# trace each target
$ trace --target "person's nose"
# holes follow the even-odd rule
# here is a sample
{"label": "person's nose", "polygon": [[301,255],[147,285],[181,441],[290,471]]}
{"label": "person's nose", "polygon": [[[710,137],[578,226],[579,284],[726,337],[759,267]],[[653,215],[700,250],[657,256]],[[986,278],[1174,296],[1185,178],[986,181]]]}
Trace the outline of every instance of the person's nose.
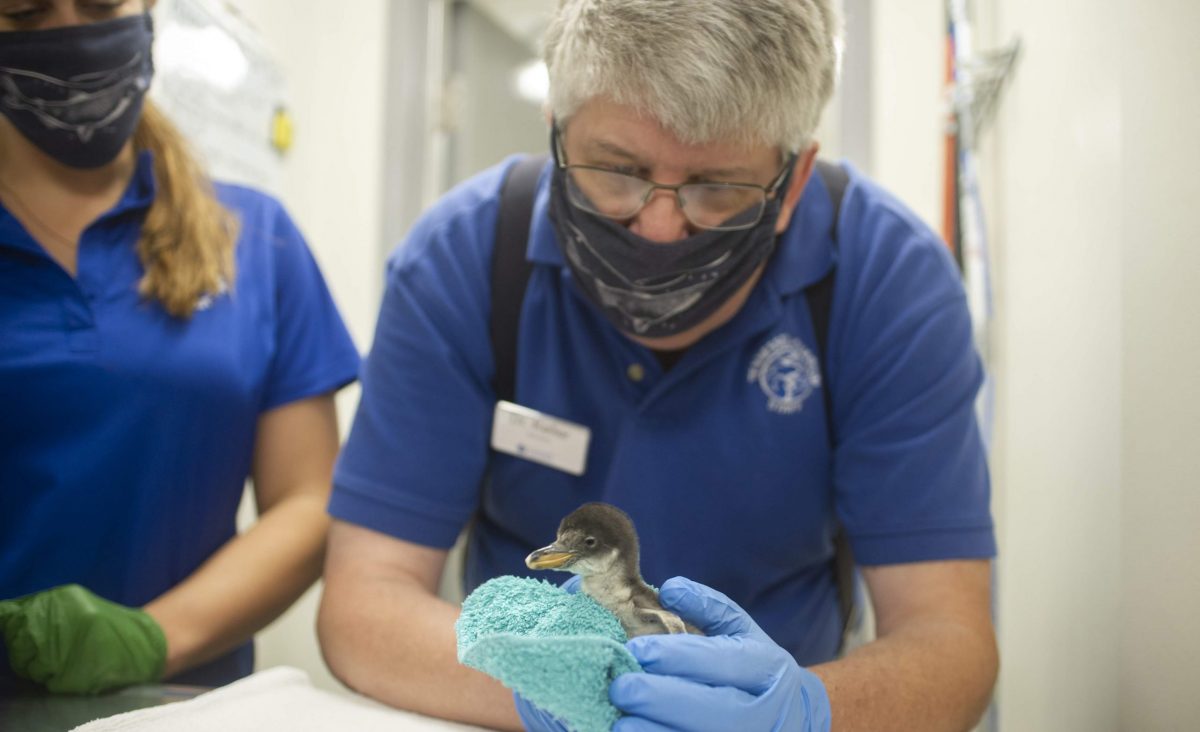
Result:
{"label": "person's nose", "polygon": [[642,237],[654,242],[667,244],[686,238],[688,234],[688,222],[678,204],[675,192],[667,189],[656,189],[652,192],[651,197],[629,226],[630,230]]}

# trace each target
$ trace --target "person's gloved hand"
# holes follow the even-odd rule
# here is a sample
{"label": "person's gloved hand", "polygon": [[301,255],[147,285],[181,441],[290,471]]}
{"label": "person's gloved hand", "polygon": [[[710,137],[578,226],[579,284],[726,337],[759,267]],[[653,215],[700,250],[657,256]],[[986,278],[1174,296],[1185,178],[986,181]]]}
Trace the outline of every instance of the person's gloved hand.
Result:
{"label": "person's gloved hand", "polygon": [[645,732],[669,729],[690,732],[736,730],[775,730],[783,732],[829,732],[831,724],[830,705],[823,683],[816,675],[798,665],[792,656],[772,641],[743,609],[723,594],[691,580],[676,577],[665,582],[659,594],[663,606],[704,631],[708,637],[686,634],[638,636],[626,645],[646,672],[620,675],[610,686],[610,701],[627,715],[615,724],[613,732]]}
{"label": "person's gloved hand", "polygon": [[0,603],[0,628],[7,646],[10,666],[17,675],[41,684],[54,693],[93,694],[123,686],[157,680],[162,672],[168,647],[162,629],[146,612],[105,601],[79,585],[66,585]]}

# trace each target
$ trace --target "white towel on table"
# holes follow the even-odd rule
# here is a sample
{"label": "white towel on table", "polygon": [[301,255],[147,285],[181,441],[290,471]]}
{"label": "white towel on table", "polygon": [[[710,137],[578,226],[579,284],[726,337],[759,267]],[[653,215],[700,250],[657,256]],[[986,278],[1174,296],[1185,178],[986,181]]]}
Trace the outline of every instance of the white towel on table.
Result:
{"label": "white towel on table", "polygon": [[73,732],[269,732],[279,729],[294,732],[326,732],[345,730],[365,732],[461,732],[480,729],[390,708],[362,697],[335,694],[314,688],[303,670],[287,667],[278,667],[257,673],[189,700],[121,714],[78,726]]}

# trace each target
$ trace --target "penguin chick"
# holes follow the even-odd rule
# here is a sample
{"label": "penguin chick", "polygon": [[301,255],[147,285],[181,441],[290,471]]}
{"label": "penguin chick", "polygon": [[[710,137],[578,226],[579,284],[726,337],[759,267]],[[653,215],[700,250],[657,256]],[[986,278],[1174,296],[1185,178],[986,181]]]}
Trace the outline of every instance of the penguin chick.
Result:
{"label": "penguin chick", "polygon": [[638,539],[632,520],[621,510],[609,504],[594,502],[585,504],[562,519],[554,543],[533,552],[526,557],[526,565],[532,569],[551,569],[570,572],[582,576],[581,589],[616,616],[630,638],[648,634],[689,632],[702,635],[700,631],[661,606],[657,592],[644,582],[640,572]]}

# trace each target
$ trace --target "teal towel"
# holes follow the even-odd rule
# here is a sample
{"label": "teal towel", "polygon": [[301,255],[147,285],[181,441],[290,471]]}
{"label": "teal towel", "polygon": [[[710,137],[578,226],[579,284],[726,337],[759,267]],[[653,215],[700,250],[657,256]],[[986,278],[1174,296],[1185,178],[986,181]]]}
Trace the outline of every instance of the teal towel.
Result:
{"label": "teal towel", "polygon": [[545,581],[504,575],[485,582],[465,599],[456,627],[459,662],[493,676],[537,706],[563,721],[575,732],[608,732],[621,714],[608,700],[608,685],[620,674],[642,670],[624,645],[628,638],[615,616],[584,593],[570,594]]}

